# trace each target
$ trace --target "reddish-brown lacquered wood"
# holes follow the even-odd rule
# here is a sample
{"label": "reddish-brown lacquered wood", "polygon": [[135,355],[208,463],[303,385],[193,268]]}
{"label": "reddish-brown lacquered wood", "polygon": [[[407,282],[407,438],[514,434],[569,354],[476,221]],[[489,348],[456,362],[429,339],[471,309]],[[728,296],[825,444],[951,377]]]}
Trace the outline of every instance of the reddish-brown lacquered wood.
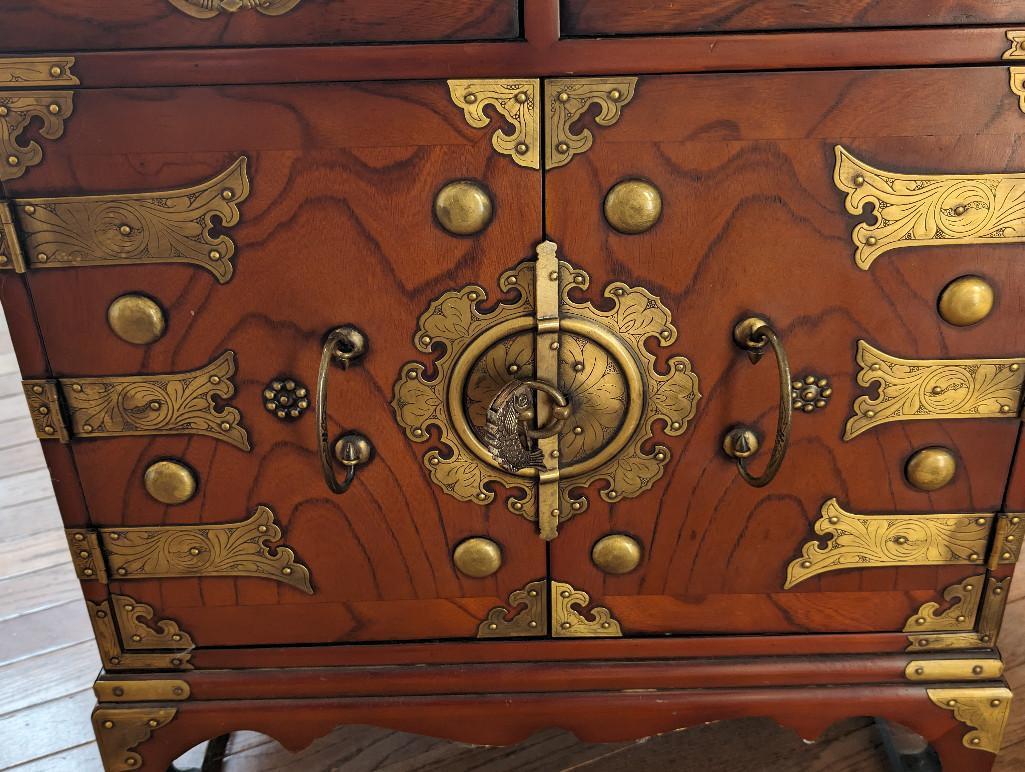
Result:
{"label": "reddish-brown lacquered wood", "polygon": [[[11,186],[12,195],[160,190],[208,179],[243,154],[249,157],[252,196],[242,204],[242,223],[231,231],[237,245],[235,276],[223,286],[202,270],[183,266],[102,267],[40,272],[29,277],[54,375],[157,373],[195,370],[229,348],[237,353],[236,397],[254,450],[250,454],[207,437],[120,438],[73,443],[75,459],[94,525],[179,525],[244,521],[260,503],[272,508],[285,533],[284,541],[311,571],[314,596],[268,579],[177,579],[113,583],[110,589],[151,605],[205,646],[474,637],[480,621],[513,590],[545,575],[545,549],[530,523],[509,513],[501,500],[489,507],[457,501],[432,484],[421,461],[427,447],[411,443],[395,420],[389,401],[403,362],[419,358],[412,342],[419,314],[444,290],[477,282],[491,288],[502,271],[531,255],[540,234],[540,176],[493,152],[489,132],[469,128],[443,82],[210,89],[85,91],[76,99],[76,128],[47,150],[47,162]],[[284,374],[314,387],[324,333],[342,323],[356,323],[369,337],[369,352],[356,366],[330,373],[331,438],[350,428],[367,434],[377,454],[345,495],[331,495],[321,475],[313,410],[292,424],[280,421],[264,410],[262,392],[269,381]],[[456,238],[440,230],[431,217],[434,194],[445,182],[461,178],[480,179],[495,199],[495,220],[480,238]],[[163,339],[147,348],[124,343],[105,324],[106,307],[117,296],[130,291],[147,293],[165,307],[169,326]],[[185,506],[165,507],[147,497],[141,482],[146,465],[165,456],[183,459],[199,474],[199,494]],[[456,572],[449,555],[457,543],[471,535],[489,536],[504,548],[504,565],[493,577],[472,580]],[[112,115],[132,115],[133,121],[111,121]]]}
{"label": "reddish-brown lacquered wood", "polygon": [[[855,266],[851,231],[860,218],[845,214],[844,195],[833,183],[834,145],[841,143],[860,159],[884,170],[971,174],[1025,169],[1025,153],[1018,149],[1025,124],[1002,68],[643,77],[617,124],[597,131],[593,149],[546,176],[546,229],[566,260],[591,272],[595,296],[612,279],[647,287],[668,306],[681,335],[666,353],[689,356],[704,394],[695,419],[683,437],[666,441],[674,454],[663,477],[645,495],[610,506],[592,494],[590,511],[565,525],[551,548],[551,576],[588,592],[593,602],[608,607],[629,634],[667,631],[900,629],[919,606],[916,590],[935,593],[981,570],[975,566],[833,571],[783,591],[787,567],[810,539],[823,502],[833,497],[854,513],[998,512],[1018,431],[1018,420],[915,421],[878,426],[846,443],[841,438],[856,395],[876,392],[857,386],[856,344],[861,338],[895,356],[930,359],[1022,356],[1025,346],[1017,300],[1025,290],[1019,250],[1005,246],[906,249],[882,255],[867,272]],[[753,312],[770,320],[784,340],[795,376],[828,376],[834,391],[827,409],[794,416],[791,450],[777,479],[762,491],[746,485],[719,448],[724,431],[737,423],[755,423],[765,439],[773,436],[779,383],[771,355],[754,367],[730,339],[734,323]],[[648,179],[663,192],[663,219],[647,234],[626,237],[613,231],[602,218],[602,199],[613,183],[632,176]],[[956,328],[939,320],[936,296],[949,281],[968,272],[982,274],[994,285],[999,300],[989,319],[973,328]],[[957,455],[960,469],[952,485],[930,494],[913,489],[903,478],[904,461],[915,449],[931,445],[949,446]],[[604,576],[589,560],[594,541],[611,532],[626,532],[640,541],[646,554],[639,568],[626,576]],[[944,106],[957,93],[962,109],[951,111]],[[768,447],[751,464],[758,471],[764,465]]]}
{"label": "reddish-brown lacquered wood", "polygon": [[665,34],[695,32],[756,31],[807,29],[944,26],[963,26],[985,24],[1018,24],[1025,21],[1025,11],[1013,0],[907,0],[897,3],[880,3],[875,0],[851,0],[843,3],[830,0],[729,0],[711,3],[700,0],[682,0],[671,3],[653,3],[648,0],[562,0],[562,28],[565,35]]}
{"label": "reddish-brown lacquered wood", "polygon": [[324,46],[297,48],[286,53],[276,48],[98,52],[79,53],[75,71],[87,87],[201,85],[437,78],[480,78],[579,75],[893,67],[928,65],[996,64],[1008,48],[1007,27],[840,31],[827,33],[771,33],[611,39],[603,40],[563,39],[548,45],[554,27],[542,11],[537,13],[538,42]]}
{"label": "reddish-brown lacquered wood", "polygon": [[4,23],[0,31],[0,50],[11,52],[69,50],[98,50],[328,44],[360,42],[509,39],[519,35],[519,3],[515,0],[361,0],[357,3],[334,0],[302,0],[297,7],[285,15],[273,17],[249,9],[198,20],[175,8],[168,0],[10,0],[4,4]]}
{"label": "reddish-brown lacquered wood", "polygon": [[1008,512],[1025,512],[1025,433],[1019,428],[1019,436],[1005,498],[1004,509]]}
{"label": "reddish-brown lacquered wood", "polygon": [[295,752],[340,724],[363,723],[477,744],[504,745],[521,741],[540,729],[564,728],[586,742],[625,741],[677,729],[701,722],[759,716],[771,717],[809,741],[843,718],[864,715],[881,716],[911,728],[935,746],[946,769],[967,772],[986,772],[992,765],[995,755],[965,748],[960,739],[969,729],[954,718],[952,712],[932,705],[923,686],[891,685],[883,686],[841,686],[826,688],[679,690],[638,693],[616,691],[579,694],[496,694],[299,700],[189,701],[172,705],[178,710],[172,721],[135,749],[144,757],[143,770],[163,770],[179,754],[213,735],[248,729],[268,734]]}

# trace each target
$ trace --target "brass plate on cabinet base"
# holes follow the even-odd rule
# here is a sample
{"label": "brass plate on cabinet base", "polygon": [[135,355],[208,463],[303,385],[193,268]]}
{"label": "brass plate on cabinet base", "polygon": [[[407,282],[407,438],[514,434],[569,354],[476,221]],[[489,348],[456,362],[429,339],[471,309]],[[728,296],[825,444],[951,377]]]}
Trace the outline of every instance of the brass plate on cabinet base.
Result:
{"label": "brass plate on cabinet base", "polygon": [[547,79],[544,84],[546,108],[544,117],[546,142],[545,169],[554,169],[568,164],[575,155],[585,153],[593,145],[593,132],[585,127],[578,133],[573,133],[572,126],[593,104],[600,108],[594,119],[599,126],[611,126],[620,119],[622,108],[633,99],[638,78],[633,77],[577,78]]}
{"label": "brass plate on cabinet base", "polygon": [[101,705],[93,711],[92,720],[100,754],[105,772],[128,772],[143,768],[144,758],[132,749],[148,740],[154,731],[170,723],[177,713],[177,708],[170,706],[149,705],[134,707],[109,707]]}
{"label": "brass plate on cabinet base", "polygon": [[570,584],[552,580],[551,585],[552,637],[576,638],[581,637],[622,637],[621,627],[607,608],[599,606],[592,607],[586,614],[580,612],[590,604],[590,597],[586,592],[576,589]]}
{"label": "brass plate on cabinet base", "polygon": [[99,702],[154,702],[183,701],[189,699],[191,692],[189,685],[186,681],[172,678],[135,678],[131,679],[106,677],[102,674],[94,683],[93,690]]}
{"label": "brass plate on cabinet base", "polygon": [[[112,595],[110,599],[101,603],[86,602],[104,668],[111,671],[126,670],[191,670],[190,657],[193,643],[191,637],[181,631],[177,624],[169,620],[150,621],[154,615],[154,610],[150,607],[124,595]],[[169,640],[176,635],[182,636],[182,643],[188,642],[188,648],[176,648],[169,651],[132,651],[122,644],[118,629],[128,639],[133,633],[141,636],[140,628],[147,630],[152,637]],[[115,615],[119,626],[115,627]],[[133,607],[130,611],[125,606]]]}
{"label": "brass plate on cabinet base", "polygon": [[909,662],[905,669],[905,677],[910,681],[950,682],[980,680],[996,680],[1001,678],[1004,672],[1004,663],[998,658],[935,659],[917,660]]}
{"label": "brass plate on cabinet base", "polygon": [[972,729],[962,738],[963,746],[996,754],[1000,748],[1013,697],[1011,690],[1005,687],[966,687],[968,688],[928,689],[927,693],[930,699],[936,706],[953,712],[956,719]]}
{"label": "brass plate on cabinet base", "polygon": [[259,13],[269,16],[281,16],[294,8],[303,0],[168,0],[174,7],[188,15],[198,19],[208,19],[213,18],[223,13],[235,13],[241,10],[247,10],[256,9]]}
{"label": "brass plate on cabinet base", "polygon": [[933,601],[923,604],[917,613],[908,620],[904,628],[905,632],[941,632],[966,631],[974,629],[986,580],[985,574],[969,577],[961,582],[946,589],[943,594],[944,599],[952,605],[937,615],[940,604]]}
{"label": "brass plate on cabinet base", "polygon": [[869,429],[886,423],[913,420],[979,419],[1011,419],[1019,414],[1025,377],[1025,358],[961,360],[917,360],[894,357],[859,339],[856,363],[862,366],[856,381],[865,388],[878,381],[879,391],[878,397],[858,396],[853,403],[853,415],[847,423],[843,440],[848,441]]}
{"label": "brass plate on cabinet base", "polygon": [[500,114],[513,128],[513,133],[508,133],[498,126],[492,136],[492,145],[498,153],[511,157],[517,165],[531,169],[540,169],[540,117],[538,113],[538,102],[541,88],[539,79],[508,80],[504,79],[484,79],[480,80],[449,80],[448,85],[452,101],[463,110],[466,122],[472,127],[483,128],[491,124],[491,119],[484,109],[488,105]]}
{"label": "brass plate on cabinet base", "polygon": [[829,571],[881,567],[966,564],[982,566],[994,518],[993,514],[918,514],[906,515],[886,514],[864,515],[851,513],[842,509],[834,497],[823,504],[820,518],[815,525],[815,532],[821,536],[833,536],[822,548],[818,539],[804,545],[801,556],[790,563],[784,589],[789,589],[809,578]]}
{"label": "brass plate on cabinet base", "polygon": [[548,607],[545,580],[538,580],[527,584],[524,588],[511,593],[508,600],[508,608],[500,606],[491,610],[486,618],[478,627],[477,638],[534,637],[547,635],[548,626]]}

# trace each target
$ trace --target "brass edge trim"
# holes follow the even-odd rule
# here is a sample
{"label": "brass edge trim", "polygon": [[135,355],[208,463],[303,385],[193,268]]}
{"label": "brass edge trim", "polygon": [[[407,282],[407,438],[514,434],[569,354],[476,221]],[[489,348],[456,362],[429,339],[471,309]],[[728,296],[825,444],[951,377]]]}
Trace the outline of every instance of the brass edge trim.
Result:
{"label": "brass edge trim", "polygon": [[814,530],[820,536],[833,536],[823,548],[817,538],[804,544],[801,556],[789,564],[784,589],[789,589],[807,579],[830,571],[879,567],[965,564],[983,566],[994,515],[990,514],[855,514],[843,510],[834,497],[823,503],[820,519],[815,523]]}
{"label": "brass edge trim", "polygon": [[972,729],[962,737],[964,747],[996,753],[1000,750],[1001,744],[1013,697],[1011,690],[1005,687],[972,687],[941,689],[927,689],[927,695],[934,705],[953,712],[955,718]]}
{"label": "brass edge trim", "polygon": [[1003,513],[998,515],[997,522],[987,564],[991,571],[1002,565],[1011,565],[1016,564],[1021,554],[1022,542],[1025,538],[1025,513]]}
{"label": "brass edge trim", "polygon": [[278,16],[283,15],[298,6],[302,0],[168,0],[173,7],[193,18],[204,20],[214,18],[223,13],[234,14],[241,10],[256,9],[259,13],[269,16]]}
{"label": "brass edge trim", "polygon": [[120,679],[100,676],[94,683],[93,690],[99,702],[150,702],[183,701],[190,698],[191,692],[189,685],[186,681],[172,678],[148,678]]}
{"label": "brass edge trim", "polygon": [[97,532],[92,529],[64,529],[76,574],[80,582],[97,581],[104,584],[108,582],[106,567]]}
{"label": "brass edge trim", "polygon": [[0,271],[11,270],[17,273],[25,273],[26,267],[18,236],[14,224],[13,216],[8,202],[0,200]]}
{"label": "brass edge trim", "polygon": [[910,617],[904,627],[904,632],[949,632],[974,630],[978,612],[986,581],[986,574],[982,574],[969,577],[959,583],[946,588],[942,596],[950,605],[943,611],[937,614],[940,604],[934,601],[927,602],[921,606],[916,614]]}
{"label": "brass edge trim", "polygon": [[39,89],[50,89],[55,87],[80,85],[80,81],[72,72],[76,59],[69,56],[32,56],[24,57],[0,58],[0,90],[14,88]]}
{"label": "brass edge trim", "polygon": [[70,437],[59,393],[59,382],[51,379],[23,380],[23,389],[37,438],[41,440],[56,439],[63,443],[69,443]]}
{"label": "brass edge trim", "polygon": [[0,182],[7,182],[20,177],[43,160],[43,149],[39,142],[32,140],[22,143],[20,139],[22,132],[34,121],[40,125],[36,133],[44,139],[55,141],[63,137],[65,122],[74,113],[74,91],[51,91],[5,90],[0,85]]}
{"label": "brass edge trim", "polygon": [[846,424],[844,440],[848,441],[871,428],[890,422],[917,420],[978,419],[1013,419],[1020,413],[1025,372],[1025,358],[958,360],[905,359],[888,354],[863,341],[859,339],[856,361],[861,367],[856,382],[864,388],[878,382],[878,396],[861,395],[853,401],[853,414]]}
{"label": "brass edge trim", "polygon": [[620,625],[607,608],[599,606],[592,607],[586,617],[573,607],[579,607],[582,611],[591,602],[590,597],[586,592],[576,589],[570,584],[553,580],[551,584],[552,632],[553,637],[622,637],[623,633]]}
{"label": "brass edge trim", "polygon": [[508,599],[508,607],[500,606],[491,609],[485,619],[478,625],[477,638],[534,637],[547,635],[548,627],[548,608],[545,579],[540,579],[529,583],[522,588],[512,592]]}
{"label": "brass edge trim", "polygon": [[998,640],[1003,620],[1011,583],[1011,577],[1000,579],[990,576],[987,581],[979,618],[978,631],[980,640],[989,646],[995,646]]}
{"label": "brass edge trim", "polygon": [[[241,156],[224,171],[207,180],[191,186],[163,191],[95,196],[17,199],[12,204],[23,237],[29,270],[88,266],[186,263],[208,270],[221,284],[229,281],[233,274],[236,245],[226,231],[240,222],[240,205],[249,197],[250,189],[246,156]],[[98,223],[103,226],[83,231],[81,223]],[[220,236],[213,237],[214,219]]]}
{"label": "brass edge trim", "polygon": [[911,681],[952,682],[956,681],[997,680],[1004,674],[1004,664],[1000,658],[965,658],[963,659],[941,659],[913,660],[908,663],[905,669],[905,677]]}
{"label": "brass edge trim", "polygon": [[[559,371],[560,367],[561,314],[562,278],[567,278],[560,269],[556,243],[545,240],[536,247],[535,280],[535,306],[534,311],[536,331],[534,338],[535,378],[545,383],[556,385],[560,383]],[[537,449],[541,452],[544,469],[539,470],[537,489],[538,515],[538,531],[541,538],[549,542],[557,537],[562,505],[560,499],[560,436],[557,434],[537,440]],[[543,426],[549,420],[552,401],[539,393],[537,405],[537,423]]]}
{"label": "brass edge trim", "polygon": [[990,644],[983,641],[976,631],[960,633],[928,633],[908,637],[909,643],[905,650],[909,652],[940,651],[952,651],[986,649],[993,648]]}
{"label": "brass edge trim", "polygon": [[[143,604],[138,604],[128,596],[112,595],[110,599],[100,603],[86,602],[104,668],[110,671],[125,670],[191,670],[193,666],[189,662],[191,655],[190,650],[163,652],[134,652],[123,649],[111,606],[112,602],[121,604],[120,614],[129,625],[140,625],[146,627],[155,636],[160,636],[166,631],[180,631],[177,625],[169,620],[159,620],[152,624],[160,632],[155,632],[141,621],[151,619],[154,613],[152,608]],[[134,611],[125,611],[123,607],[128,604],[141,607],[140,612],[133,617]],[[191,644],[191,638],[184,634]]]}
{"label": "brass edge trim", "polygon": [[282,582],[308,594],[313,594],[309,569],[297,560],[292,548],[275,543],[282,539],[282,531],[276,522],[273,510],[261,504],[247,520],[215,525],[210,524],[169,526],[102,528],[98,532],[112,577],[118,580],[185,577],[252,577]]}
{"label": "brass edge trim", "polygon": [[106,772],[127,772],[143,768],[144,762],[143,757],[132,749],[151,738],[153,732],[171,722],[177,713],[177,707],[154,705],[123,707],[109,707],[101,704],[93,711],[92,721],[102,762]]}
{"label": "brass edge trim", "polygon": [[519,166],[531,169],[540,169],[540,118],[538,111],[541,87],[539,79],[488,79],[476,80],[455,79],[447,81],[452,102],[462,109],[467,123],[474,128],[485,128],[491,123],[491,118],[483,109],[489,105],[512,126],[512,133],[508,133],[498,126],[492,136],[492,145],[497,152],[510,157]]}
{"label": "brass edge trim", "polygon": [[587,110],[591,105],[598,105],[600,109],[594,120],[598,126],[611,126],[619,120],[623,107],[634,98],[638,77],[602,77],[598,78],[566,78],[546,79],[544,83],[545,95],[545,169],[550,170],[568,164],[575,155],[584,153],[592,147],[594,138],[591,129],[583,128],[577,134],[572,131],[573,125]]}

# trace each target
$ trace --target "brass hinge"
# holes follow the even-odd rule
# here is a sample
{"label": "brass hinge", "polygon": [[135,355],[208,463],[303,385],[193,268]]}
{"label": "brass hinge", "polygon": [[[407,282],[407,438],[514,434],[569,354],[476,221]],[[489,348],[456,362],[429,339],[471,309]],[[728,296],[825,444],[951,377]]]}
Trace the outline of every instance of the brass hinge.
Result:
{"label": "brass hinge", "polygon": [[26,266],[9,204],[0,200],[0,270],[14,270],[17,274],[26,272]]}
{"label": "brass hinge", "polygon": [[1003,513],[997,516],[996,525],[987,563],[989,569],[994,570],[1003,565],[1016,563],[1020,555],[1022,539],[1025,538],[1025,514],[1019,513]]}
{"label": "brass hinge", "polygon": [[70,442],[70,436],[64,416],[58,380],[23,380],[23,388],[37,437],[41,439],[58,439],[63,443]]}
{"label": "brass hinge", "polygon": [[66,535],[73,560],[73,564],[80,581],[98,581],[104,584],[108,583],[108,576],[97,530],[87,529],[66,529]]}

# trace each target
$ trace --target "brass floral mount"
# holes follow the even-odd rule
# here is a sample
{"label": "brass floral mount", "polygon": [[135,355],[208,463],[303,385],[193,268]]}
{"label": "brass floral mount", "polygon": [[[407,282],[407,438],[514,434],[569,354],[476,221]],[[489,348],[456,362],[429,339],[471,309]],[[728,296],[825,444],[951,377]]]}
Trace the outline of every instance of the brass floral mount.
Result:
{"label": "brass floral mount", "polygon": [[933,601],[923,604],[915,615],[908,620],[904,628],[904,632],[960,632],[974,629],[986,581],[985,573],[969,577],[957,584],[948,587],[943,594],[944,601],[949,604],[946,609],[939,613],[940,603]]}
{"label": "brass floral mount", "polygon": [[158,670],[163,669],[186,670],[193,669],[189,662],[194,644],[193,639],[173,621],[155,619],[155,609],[128,596],[112,593],[108,600],[97,603],[86,601],[104,668],[108,670]]}
{"label": "brass floral mount", "polygon": [[518,165],[532,169],[541,169],[541,127],[544,120],[544,169],[553,169],[569,163],[575,155],[586,152],[593,145],[593,132],[586,127],[575,133],[573,127],[592,105],[598,105],[598,112],[594,119],[597,125],[610,126],[618,121],[623,107],[633,99],[637,77],[603,77],[551,79],[544,81],[544,97],[541,101],[542,83],[537,79],[508,80],[498,79],[470,80],[448,80],[452,101],[463,110],[467,123],[476,128],[484,128],[492,121],[485,108],[490,107],[512,127],[511,134],[499,127],[492,136],[492,143],[497,152],[511,157]]}
{"label": "brass floral mount", "polygon": [[548,635],[550,619],[552,637],[622,637],[621,627],[607,608],[596,606],[584,611],[591,603],[589,595],[565,582],[537,580],[510,594],[507,607],[501,606],[492,609],[478,628],[477,638],[535,637]]}
{"label": "brass floral mount", "polygon": [[42,123],[38,133],[45,139],[56,140],[63,135],[65,121],[73,114],[73,91],[55,91],[51,89],[80,85],[80,81],[71,72],[75,62],[73,57],[56,56],[35,58],[0,58],[0,183],[19,178],[31,167],[40,163],[44,157],[42,147],[34,140],[22,145],[20,141],[21,134],[33,120]]}
{"label": "brass floral mount", "polygon": [[905,632],[916,632],[909,636],[908,652],[994,648],[997,642],[1010,587],[1010,578],[1001,579],[977,574],[944,591],[944,599],[951,604],[947,610],[936,615],[937,604],[933,602],[925,603],[916,615],[910,618],[905,626]]}
{"label": "brass floral mount", "polygon": [[281,16],[294,8],[303,0],[168,0],[174,7],[188,15],[200,19],[211,19],[222,13],[235,13],[241,10],[255,10],[265,15],[272,16]]}
{"label": "brass floral mount", "polygon": [[92,720],[102,762],[106,772],[129,772],[143,768],[143,757],[132,749],[151,738],[153,732],[171,722],[177,714],[177,707],[160,705],[114,707],[100,706],[93,713]]}
{"label": "brass floral mount", "polygon": [[1008,687],[973,687],[941,689],[928,689],[927,693],[934,705],[953,712],[954,718],[972,728],[962,738],[963,746],[996,754],[1000,749],[1014,694]]}
{"label": "brass floral mount", "polygon": [[[481,286],[472,285],[444,293],[421,315],[414,343],[424,354],[440,350],[431,378],[420,361],[404,364],[395,386],[392,404],[397,420],[413,442],[427,443],[436,429],[440,449],[430,449],[423,460],[435,483],[455,499],[486,505],[495,500],[495,484],[521,493],[506,499],[510,510],[538,523],[543,538],[555,538],[557,524],[587,509],[588,499],[582,491],[598,481],[605,483],[599,495],[609,503],[642,494],[660,478],[671,452],[662,445],[649,446],[657,423],[669,437],[683,434],[700,398],[697,379],[686,357],[669,356],[665,373],[645,345],[653,339],[666,348],[678,338],[669,313],[659,299],[644,289],[613,281],[605,290],[609,311],[571,299],[571,293],[588,290],[590,276],[556,257],[556,245],[548,242],[538,247],[538,262],[526,261],[500,276],[499,288],[512,297],[487,311],[480,309],[488,295]],[[546,464],[510,471],[495,458],[493,438],[488,432],[488,414],[494,398],[512,382],[538,378],[565,395],[572,412],[558,432],[538,442]]]}

